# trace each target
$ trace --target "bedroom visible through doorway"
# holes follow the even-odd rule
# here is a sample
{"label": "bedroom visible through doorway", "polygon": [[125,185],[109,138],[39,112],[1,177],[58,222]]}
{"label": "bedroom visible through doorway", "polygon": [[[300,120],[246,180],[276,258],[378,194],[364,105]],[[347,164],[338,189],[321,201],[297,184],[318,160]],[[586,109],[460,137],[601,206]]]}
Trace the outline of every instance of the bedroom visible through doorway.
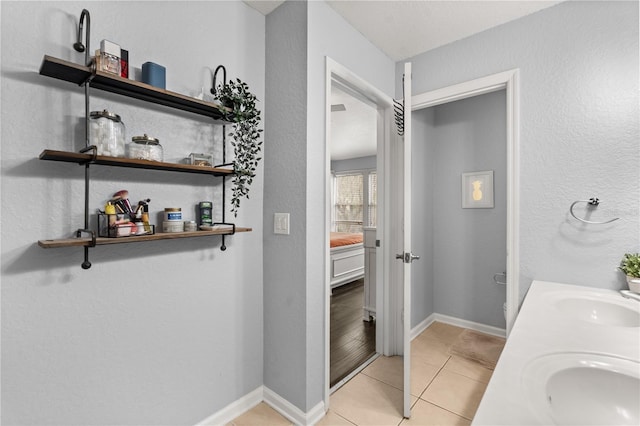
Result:
{"label": "bedroom visible through doorway", "polygon": [[329,381],[331,389],[347,378],[376,354],[375,269],[375,239],[377,200],[377,106],[340,83],[333,81],[331,87],[331,121],[330,158],[331,163],[330,228],[330,343]]}

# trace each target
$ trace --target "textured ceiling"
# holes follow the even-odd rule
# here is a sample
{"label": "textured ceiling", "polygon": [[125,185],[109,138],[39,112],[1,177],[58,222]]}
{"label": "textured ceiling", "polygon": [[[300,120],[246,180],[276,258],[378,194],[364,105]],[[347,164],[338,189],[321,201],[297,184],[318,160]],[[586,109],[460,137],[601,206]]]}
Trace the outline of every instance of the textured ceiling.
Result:
{"label": "textured ceiling", "polygon": [[[326,2],[348,22],[394,61],[398,61],[472,35],[556,4],[562,1],[522,0],[501,1],[467,0],[451,0],[443,1],[425,0],[405,1],[401,0],[369,1],[334,0]],[[283,1],[252,1],[244,0],[247,4],[266,15],[279,6]]]}
{"label": "textured ceiling", "polygon": [[556,4],[561,1],[450,1],[328,1],[327,3],[364,36],[395,61],[399,61],[519,18]]}
{"label": "textured ceiling", "polygon": [[[451,0],[445,1],[423,0],[408,1],[398,0],[363,0],[357,1],[339,0],[326,2],[352,26],[394,61],[400,61],[527,15],[562,2],[561,1],[513,0],[494,1],[474,0]],[[336,159],[355,158],[361,156],[376,155],[375,132],[365,130],[362,119],[369,121],[367,111],[368,107],[356,99],[349,100],[349,95],[333,89],[332,104],[345,104],[346,111],[332,113],[332,158]],[[281,1],[244,1],[265,16],[284,2]]]}
{"label": "textured ceiling", "polygon": [[344,110],[331,111],[331,139],[330,144],[331,160],[341,160],[376,155],[377,147],[376,131],[377,127],[377,108],[365,99],[353,95],[334,82],[331,89],[331,105],[344,105]]}
{"label": "textured ceiling", "polygon": [[282,1],[260,0],[251,1],[245,0],[244,2],[253,8],[257,10],[266,16],[268,14],[284,2]]}

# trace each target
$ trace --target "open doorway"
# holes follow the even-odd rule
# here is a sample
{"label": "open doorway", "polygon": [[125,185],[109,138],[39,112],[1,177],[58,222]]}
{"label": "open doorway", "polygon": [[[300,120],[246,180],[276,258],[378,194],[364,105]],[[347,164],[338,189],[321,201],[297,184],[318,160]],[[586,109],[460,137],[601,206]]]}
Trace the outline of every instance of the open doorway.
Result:
{"label": "open doorway", "polygon": [[[413,137],[412,154],[413,170],[412,213],[413,249],[421,255],[421,261],[415,263],[412,272],[412,313],[415,324],[429,317],[468,327],[472,325],[479,330],[504,337],[506,327],[503,306],[506,301],[506,288],[503,273],[506,269],[507,215],[506,92],[504,88],[497,91],[413,111]],[[503,278],[499,283],[496,279],[499,273]]]}
{"label": "open doorway", "polygon": [[329,258],[330,278],[330,360],[329,364],[331,389],[338,386],[376,354],[375,245],[377,198],[377,106],[370,100],[336,80],[331,80],[331,107],[329,148],[330,158],[330,254]]}
{"label": "open doorway", "polygon": [[[388,261],[397,248],[392,243],[392,229],[396,227],[390,222],[391,214],[391,197],[393,192],[391,178],[392,158],[391,147],[398,137],[395,119],[393,98],[330,58],[326,57],[325,92],[325,136],[326,155],[325,160],[325,228],[327,232],[325,244],[326,249],[325,276],[326,289],[325,296],[325,409],[329,409],[330,394],[355,376],[380,355],[390,356],[400,354],[404,343],[403,329],[401,323],[403,304],[397,288],[391,285],[391,267]],[[375,126],[376,164],[375,174],[377,190],[374,204],[370,211],[375,213],[376,231],[366,234],[363,246],[370,256],[365,277],[373,278],[375,282],[369,288],[375,290],[375,294],[369,294],[375,310],[375,354],[335,386],[330,387],[330,339],[331,271],[329,233],[332,225],[332,201],[331,196],[332,180],[330,150],[332,129],[331,122],[332,108],[331,93],[334,82],[339,84],[352,95],[364,102],[374,106],[376,114]],[[365,317],[369,315],[361,315],[360,322]]]}
{"label": "open doorway", "polygon": [[[416,111],[456,101],[504,90],[506,98],[506,271],[503,277],[506,288],[506,303],[504,307],[504,314],[506,321],[506,335],[508,336],[516,318],[519,302],[519,173],[519,73],[518,69],[514,69],[413,96],[412,110]],[[414,332],[419,332],[420,326],[416,326]]]}

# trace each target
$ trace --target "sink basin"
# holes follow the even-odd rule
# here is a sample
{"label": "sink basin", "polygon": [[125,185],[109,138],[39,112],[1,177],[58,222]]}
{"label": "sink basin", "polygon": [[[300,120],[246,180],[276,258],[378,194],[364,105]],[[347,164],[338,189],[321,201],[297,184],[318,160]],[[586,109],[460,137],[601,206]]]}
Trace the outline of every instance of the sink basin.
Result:
{"label": "sink basin", "polygon": [[576,295],[570,292],[559,292],[551,295],[553,306],[566,315],[576,319],[602,325],[626,327],[640,327],[640,303],[619,297],[586,294]]}
{"label": "sink basin", "polygon": [[557,353],[542,356],[533,360],[524,368],[521,382],[530,404],[530,408],[544,424],[585,425],[640,425],[640,363],[636,361],[599,354],[585,353]]}

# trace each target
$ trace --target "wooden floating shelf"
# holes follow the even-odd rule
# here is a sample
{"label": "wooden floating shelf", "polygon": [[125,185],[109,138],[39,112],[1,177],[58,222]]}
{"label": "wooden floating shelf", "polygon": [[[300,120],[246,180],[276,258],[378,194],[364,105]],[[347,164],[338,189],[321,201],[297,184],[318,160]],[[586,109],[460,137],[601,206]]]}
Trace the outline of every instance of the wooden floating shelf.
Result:
{"label": "wooden floating shelf", "polygon": [[68,162],[80,164],[90,163],[99,165],[124,167],[168,171],[218,176],[233,175],[235,170],[225,168],[202,166],[174,163],[158,162],[154,161],[105,156],[96,156],[94,161],[92,154],[78,153],[74,152],[50,150],[44,150],[39,157],[42,160]]}
{"label": "wooden floating shelf", "polygon": [[[108,238],[100,237],[96,238],[96,245],[120,244],[172,239],[205,237],[217,235],[232,235],[230,227],[217,230],[169,233],[158,233],[151,235],[146,235],[112,238]],[[70,238],[66,239],[39,240],[38,245],[43,248],[53,248],[87,246],[91,246],[91,238]],[[253,228],[240,227],[236,227],[234,232],[251,232]]]}
{"label": "wooden floating shelf", "polygon": [[88,81],[90,87],[154,103],[212,118],[222,124],[231,122],[225,119],[225,113],[231,110],[222,106],[159,88],[140,82],[97,70],[93,70],[93,68],[45,55],[39,73],[42,75],[81,85]]}
{"label": "wooden floating shelf", "polygon": [[[230,117],[231,110],[218,104],[205,101],[97,70],[93,63],[86,66],[45,55],[39,71],[41,75],[73,83],[80,86],[87,85],[92,88],[192,113],[213,119],[215,124],[231,124]],[[198,174],[213,176],[230,176],[236,173],[232,166],[210,167],[96,155],[92,152],[84,153],[50,150],[44,150],[38,157],[42,160],[67,162],[82,165],[99,165]],[[209,237],[218,235],[222,236],[224,250],[224,236],[242,232],[251,232],[252,228],[234,226],[230,224],[213,230],[171,233],[161,233],[114,238],[98,237],[94,239],[85,237],[39,240],[38,245],[43,248],[85,247],[85,262],[82,266],[86,269],[88,247],[99,245],[134,243],[162,240]],[[88,176],[84,184],[88,189]],[[88,102],[88,92],[85,96]]]}

